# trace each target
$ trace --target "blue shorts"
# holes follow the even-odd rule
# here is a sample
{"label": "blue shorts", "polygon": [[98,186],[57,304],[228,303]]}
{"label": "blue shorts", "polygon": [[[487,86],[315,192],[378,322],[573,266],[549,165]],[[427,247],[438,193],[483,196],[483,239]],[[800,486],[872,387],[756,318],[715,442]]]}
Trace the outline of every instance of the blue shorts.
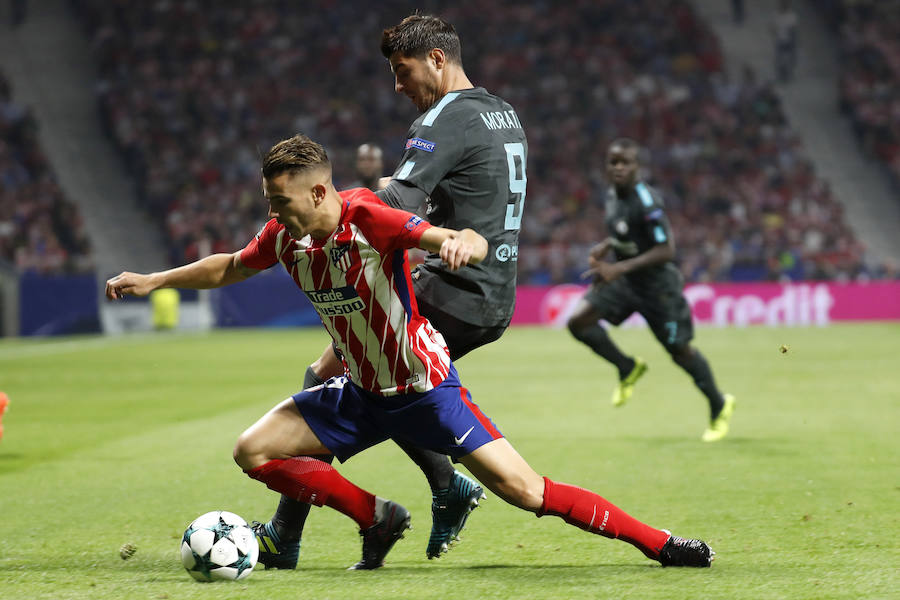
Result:
{"label": "blue shorts", "polygon": [[390,396],[382,396],[366,391],[344,377],[330,378],[325,384],[302,391],[292,396],[295,404],[309,426],[320,440],[341,462],[366,449],[390,438],[408,441],[416,446],[432,450],[458,459],[491,441],[501,438],[502,434],[472,401],[470,393],[461,384],[455,367],[451,366],[448,376],[439,386],[428,392]]}

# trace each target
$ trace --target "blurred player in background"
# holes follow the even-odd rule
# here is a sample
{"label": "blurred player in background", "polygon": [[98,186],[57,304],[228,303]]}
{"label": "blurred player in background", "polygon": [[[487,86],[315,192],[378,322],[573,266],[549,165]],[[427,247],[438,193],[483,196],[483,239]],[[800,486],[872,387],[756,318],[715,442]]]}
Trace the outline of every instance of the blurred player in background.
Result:
{"label": "blurred player in background", "polygon": [[383,163],[382,150],[379,146],[369,143],[364,143],[357,148],[355,163],[355,172],[356,180],[347,188],[364,187],[374,191],[380,188],[379,182],[383,174]]}
{"label": "blurred player in background", "polygon": [[[510,322],[514,309],[518,240],[526,189],[527,140],[516,112],[507,102],[472,84],[463,69],[459,37],[452,25],[435,16],[413,15],[383,31],[381,50],[395,75],[395,91],[406,95],[423,114],[409,128],[403,156],[389,183],[376,194],[386,205],[425,215],[429,223],[453,229],[473,228],[487,239],[492,252],[482,263],[460,271],[449,271],[435,253],[411,273],[419,309],[443,335],[453,360],[500,338]],[[432,529],[425,555],[438,558],[458,535],[470,513],[484,493],[480,486],[454,469],[445,456],[398,439],[397,443],[424,472],[432,491]],[[270,522],[255,525],[260,541],[260,561],[268,567],[295,568],[297,561],[301,534],[310,506],[284,496]],[[310,388],[344,372],[340,361],[330,346],[308,370],[303,385]]]}
{"label": "blurred player in background", "polygon": [[[297,393],[276,406],[238,437],[233,457],[247,475],[288,497],[336,509],[356,521],[363,539],[362,557],[353,569],[381,568],[388,552],[409,526],[409,512],[398,504],[375,496],[346,480],[329,464],[312,456],[335,455],[342,461],[389,438],[407,440],[417,447],[427,447],[458,459],[490,489],[510,504],[542,516],[553,515],[589,532],[626,541],[665,566],[710,567],[714,554],[705,542],[681,538],[638,521],[593,492],[538,475],[472,401],[471,394],[462,386],[440,333],[418,311],[405,249],[417,246],[438,256],[450,273],[486,260],[490,249],[486,240],[471,229],[457,230],[433,226],[413,214],[376,203],[372,193],[361,188],[338,193],[333,186],[331,166],[323,147],[300,134],[275,145],[263,158],[263,189],[269,204],[269,222],[244,249],[233,254],[215,254],[188,265],[147,275],[125,272],[107,282],[106,294],[111,300],[130,294],[142,296],[162,287],[214,288],[237,282],[281,262],[299,288],[307,295],[342,355],[347,375]],[[359,343],[359,336],[373,340],[374,351]]]}
{"label": "blurred player in background", "polygon": [[[683,279],[674,262],[675,244],[659,193],[639,179],[639,144],[623,137],[614,141],[607,151],[607,174],[612,184],[607,193],[605,221],[609,236],[591,249],[589,273],[595,280],[568,320],[568,327],[573,336],[617,368],[620,380],[612,395],[613,406],[623,406],[632,394],[635,384],[648,368],[645,361],[622,353],[609,337],[599,319],[618,325],[636,311],[643,316],[656,337],[677,364],[689,374],[709,402],[710,422],[701,439],[707,442],[719,441],[726,436],[735,406],[735,397],[719,391],[708,363],[702,354],[690,344],[693,334],[693,323],[689,305],[683,294]],[[616,262],[607,262],[602,259],[612,249]]]}

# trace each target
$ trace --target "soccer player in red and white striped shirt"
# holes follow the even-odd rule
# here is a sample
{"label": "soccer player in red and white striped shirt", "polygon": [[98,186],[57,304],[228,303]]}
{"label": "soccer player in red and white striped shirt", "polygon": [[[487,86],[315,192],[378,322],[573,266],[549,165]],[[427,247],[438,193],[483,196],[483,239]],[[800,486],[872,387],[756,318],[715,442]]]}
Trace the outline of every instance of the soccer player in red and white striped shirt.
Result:
{"label": "soccer player in red and white striped shirt", "polygon": [[280,493],[307,503],[332,507],[355,520],[363,537],[363,556],[354,569],[380,568],[388,551],[409,526],[409,513],[402,506],[375,496],[346,480],[330,464],[311,457],[332,454],[341,461],[392,436],[452,456],[468,468],[482,484],[511,504],[542,516],[553,515],[590,532],[627,541],[663,565],[709,567],[714,554],[705,542],[681,538],[642,523],[593,492],[537,475],[473,402],[450,361],[443,339],[417,311],[405,249],[416,246],[438,254],[451,271],[483,260],[488,251],[486,239],[469,229],[460,231],[434,227],[411,214],[378,204],[367,190],[338,193],[331,182],[331,166],[322,146],[300,134],[275,145],[263,159],[263,187],[272,220],[240,253],[214,255],[183,267],[146,275],[125,272],[107,282],[106,295],[112,300],[127,294],[144,295],[160,287],[209,288],[232,284],[280,261],[313,304],[344,357],[345,375],[296,394],[274,407],[238,438],[233,458],[248,475]]}
{"label": "soccer player in red and white striped shirt", "polygon": [[[341,201],[337,227],[318,238],[287,227],[288,217],[273,217],[241,254],[241,262],[248,268],[265,269],[276,261],[282,264],[319,313],[322,321],[344,358],[345,366],[355,384],[377,394],[386,395],[428,391],[441,383],[449,373],[450,361],[443,338],[417,310],[405,249],[418,245],[420,238],[430,227],[422,219],[383,205],[368,189],[360,188],[338,193]],[[266,190],[274,215],[289,201],[278,188],[266,183]]]}

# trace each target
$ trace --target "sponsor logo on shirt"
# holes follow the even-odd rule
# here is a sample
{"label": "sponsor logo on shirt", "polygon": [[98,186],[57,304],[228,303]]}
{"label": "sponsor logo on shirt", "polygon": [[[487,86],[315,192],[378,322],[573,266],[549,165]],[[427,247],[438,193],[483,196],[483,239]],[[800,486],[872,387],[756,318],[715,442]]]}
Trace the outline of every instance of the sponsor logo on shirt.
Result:
{"label": "sponsor logo on shirt", "polygon": [[517,261],[518,245],[501,244],[495,251],[495,256],[499,262]]}
{"label": "sponsor logo on shirt", "polygon": [[413,215],[409,219],[405,225],[405,228],[410,231],[413,231],[415,228],[417,226],[423,222],[423,220],[417,216]]}
{"label": "sponsor logo on shirt", "polygon": [[316,309],[322,316],[339,316],[361,311],[365,308],[365,304],[352,286],[344,286],[346,287],[309,291],[303,290]]}
{"label": "sponsor logo on shirt", "polygon": [[434,152],[436,144],[433,142],[419,138],[412,138],[407,140],[405,148],[408,149],[413,148],[430,152]]}

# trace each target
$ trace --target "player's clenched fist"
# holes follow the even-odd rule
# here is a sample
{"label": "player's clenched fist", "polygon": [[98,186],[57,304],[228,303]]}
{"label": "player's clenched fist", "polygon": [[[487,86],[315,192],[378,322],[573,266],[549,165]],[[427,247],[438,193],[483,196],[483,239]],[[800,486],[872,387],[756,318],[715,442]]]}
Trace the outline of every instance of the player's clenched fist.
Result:
{"label": "player's clenched fist", "polygon": [[443,262],[447,265],[448,269],[452,271],[471,263],[478,263],[485,257],[487,249],[487,243],[485,239],[471,229],[465,229],[458,232],[451,232],[441,244],[439,254]]}
{"label": "player's clenched fist", "polygon": [[451,271],[456,270],[467,264],[472,255],[473,249],[470,245],[457,238],[447,238],[441,246],[440,256],[443,261]]}

